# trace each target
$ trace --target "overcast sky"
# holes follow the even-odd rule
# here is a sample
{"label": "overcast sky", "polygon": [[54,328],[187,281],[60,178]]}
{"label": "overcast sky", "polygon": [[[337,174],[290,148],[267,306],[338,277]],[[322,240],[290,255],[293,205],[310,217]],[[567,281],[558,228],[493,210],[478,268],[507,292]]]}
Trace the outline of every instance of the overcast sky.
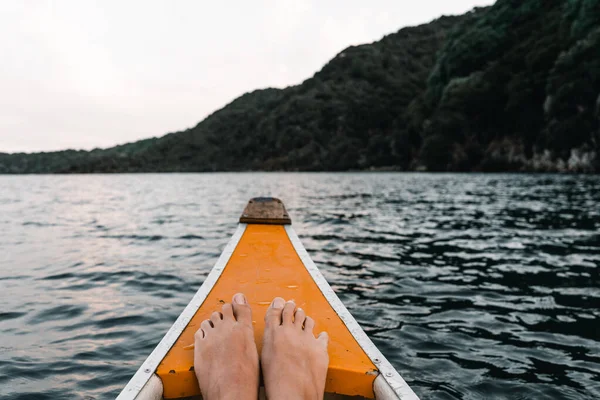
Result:
{"label": "overcast sky", "polygon": [[464,13],[474,7],[492,4],[491,0],[282,0],[228,1],[70,0],[43,1],[29,0],[0,0],[0,152],[45,151],[69,148],[88,149],[113,145],[168,133],[194,126],[205,117],[245,92],[264,87],[283,87],[299,83],[311,76],[346,46],[375,41],[403,27],[427,22],[441,15]]}

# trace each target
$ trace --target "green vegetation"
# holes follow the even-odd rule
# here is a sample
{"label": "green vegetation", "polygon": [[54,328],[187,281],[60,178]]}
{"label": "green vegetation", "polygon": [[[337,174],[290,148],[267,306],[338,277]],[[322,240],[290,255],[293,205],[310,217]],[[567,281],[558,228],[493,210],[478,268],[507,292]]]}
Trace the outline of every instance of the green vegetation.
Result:
{"label": "green vegetation", "polygon": [[375,169],[448,171],[555,171],[600,172],[600,0],[498,0],[494,6],[474,10],[462,16],[441,18],[425,25],[403,29],[377,42],[345,49],[313,76],[299,85],[282,89],[259,90],[243,95],[189,130],[102,150],[25,154],[0,154],[0,173],[21,173],[124,172],[267,170],[334,170]]}
{"label": "green vegetation", "polygon": [[568,170],[582,172],[591,172],[600,170],[600,147],[597,103],[600,93],[600,0],[571,0],[567,1],[545,0],[505,0],[498,2],[484,13],[457,25],[440,51],[429,79],[427,92],[415,101],[423,103],[428,112],[424,120],[429,125],[420,130],[424,137],[440,135],[451,144],[453,151],[443,163],[433,160],[424,145],[421,162],[429,169],[502,171],[511,170]]}

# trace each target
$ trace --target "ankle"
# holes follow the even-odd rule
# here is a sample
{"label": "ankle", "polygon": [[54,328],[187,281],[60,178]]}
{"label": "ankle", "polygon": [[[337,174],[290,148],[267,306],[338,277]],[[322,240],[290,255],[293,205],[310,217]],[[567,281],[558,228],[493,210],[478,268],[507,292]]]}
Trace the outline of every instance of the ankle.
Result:
{"label": "ankle", "polygon": [[205,396],[203,393],[203,399],[206,400],[258,400],[258,389],[254,387],[247,387],[235,385],[236,384],[229,382],[226,387],[227,389],[224,394],[222,390],[223,386],[213,388],[216,390],[209,390]]}

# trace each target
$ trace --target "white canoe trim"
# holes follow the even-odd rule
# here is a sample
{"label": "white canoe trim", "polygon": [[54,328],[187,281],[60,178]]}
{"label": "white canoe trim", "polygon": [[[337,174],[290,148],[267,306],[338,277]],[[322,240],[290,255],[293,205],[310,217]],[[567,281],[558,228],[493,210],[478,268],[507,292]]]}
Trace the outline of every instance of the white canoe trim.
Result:
{"label": "white canoe trim", "polygon": [[[140,367],[118,396],[116,400],[141,400],[158,399],[162,397],[162,383],[155,373],[156,369],[205,300],[218,280],[242,237],[248,224],[240,223],[236,231],[223,251],[220,257],[206,279],[187,306],[157,346]],[[305,267],[323,294],[362,348],[380,371],[380,375],[375,379],[374,386],[375,395],[378,400],[398,399],[405,400],[420,400],[406,382],[372,342],[329,285],[310,257],[291,225],[285,225],[285,229],[289,239]]]}
{"label": "white canoe trim", "polygon": [[[322,293],[344,323],[355,339],[363,349],[367,355],[380,371],[380,375],[375,379],[374,389],[377,399],[388,399],[395,398],[403,400],[419,400],[419,398],[396,370],[373,343],[366,334],[335,293],[314,263],[295,232],[291,225],[285,225],[285,229],[290,240],[302,262]],[[396,395],[393,397],[389,396],[392,394]]]}
{"label": "white canoe trim", "polygon": [[220,277],[223,271],[246,229],[247,224],[240,223],[236,231],[223,251],[220,257],[204,282],[198,290],[192,299],[163,338],[137,371],[118,396],[116,400],[134,400],[150,379],[154,374],[158,366],[175,343],[196,312],[204,302],[206,298]]}

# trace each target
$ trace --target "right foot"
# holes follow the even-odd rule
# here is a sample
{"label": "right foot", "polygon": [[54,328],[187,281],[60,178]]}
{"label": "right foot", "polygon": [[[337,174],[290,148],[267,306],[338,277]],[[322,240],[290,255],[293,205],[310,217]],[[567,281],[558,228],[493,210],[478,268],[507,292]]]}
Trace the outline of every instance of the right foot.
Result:
{"label": "right foot", "polygon": [[300,308],[296,309],[295,304],[289,300],[286,304],[284,299],[278,297],[273,300],[266,314],[261,362],[266,394],[270,400],[312,399],[319,400],[323,399],[329,360],[327,349],[328,341],[328,333],[322,332],[316,339],[313,333],[315,322]]}

